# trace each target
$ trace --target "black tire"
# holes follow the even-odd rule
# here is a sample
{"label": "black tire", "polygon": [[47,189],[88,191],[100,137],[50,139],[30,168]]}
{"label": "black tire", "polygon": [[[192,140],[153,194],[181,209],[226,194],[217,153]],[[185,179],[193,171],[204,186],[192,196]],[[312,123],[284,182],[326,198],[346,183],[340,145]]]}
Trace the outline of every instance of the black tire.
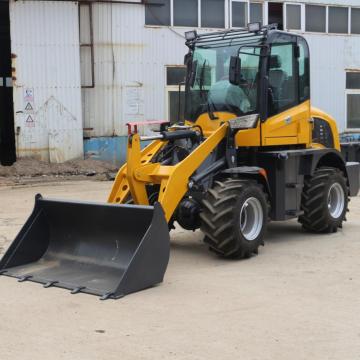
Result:
{"label": "black tire", "polygon": [[[247,258],[254,254],[258,254],[258,247],[265,244],[263,239],[268,219],[269,206],[268,204],[267,195],[260,184],[255,181],[250,180],[230,179],[222,181],[216,181],[213,188],[209,189],[206,194],[203,201],[203,210],[200,215],[201,219],[201,230],[205,235],[204,242],[208,244],[212,250],[221,256],[228,258]],[[257,199],[256,201],[252,200],[260,211],[257,217],[262,221],[257,228],[254,234],[255,238],[250,240],[245,237],[240,227],[241,225],[240,214],[243,214],[243,204],[253,198]]]}
{"label": "black tire", "polygon": [[[298,219],[305,230],[317,233],[330,233],[337,232],[337,229],[342,227],[342,224],[345,219],[349,200],[348,197],[349,191],[346,179],[341,170],[329,167],[321,167],[316,170],[313,176],[305,180],[302,196],[302,200],[301,207],[304,213]],[[331,212],[332,210],[331,205],[329,208],[329,197],[330,189],[333,189],[334,187],[341,188],[343,192],[343,205],[340,203],[336,216],[332,216]]]}

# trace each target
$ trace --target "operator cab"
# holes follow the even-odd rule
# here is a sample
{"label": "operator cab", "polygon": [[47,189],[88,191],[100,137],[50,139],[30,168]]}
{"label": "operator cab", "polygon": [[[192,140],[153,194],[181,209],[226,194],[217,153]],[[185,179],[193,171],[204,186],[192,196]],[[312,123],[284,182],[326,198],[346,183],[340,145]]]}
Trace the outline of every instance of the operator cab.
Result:
{"label": "operator cab", "polygon": [[187,35],[187,45],[190,51],[184,59],[187,66],[185,119],[191,122],[196,122],[200,115],[207,113],[212,120],[218,119],[217,113],[221,112],[230,113],[237,117],[254,114],[260,114],[261,121],[294,107],[310,99],[309,50],[306,40],[302,37],[277,30],[274,26],[262,27],[249,24],[249,29],[233,30],[199,35],[194,31]]}

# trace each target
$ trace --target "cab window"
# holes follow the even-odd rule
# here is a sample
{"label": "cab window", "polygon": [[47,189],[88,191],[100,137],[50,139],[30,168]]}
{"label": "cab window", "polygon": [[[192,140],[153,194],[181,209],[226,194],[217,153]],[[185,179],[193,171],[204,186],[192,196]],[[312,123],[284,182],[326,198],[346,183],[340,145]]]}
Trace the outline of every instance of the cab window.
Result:
{"label": "cab window", "polygon": [[274,43],[271,48],[271,53],[269,61],[269,116],[274,115],[292,107],[298,105],[298,93],[297,70],[295,63],[297,60],[294,56],[294,43]]}
{"label": "cab window", "polygon": [[298,39],[299,53],[298,66],[299,64],[299,97],[300,103],[310,99],[310,72],[309,53],[309,49],[307,44],[304,39],[299,37]]}

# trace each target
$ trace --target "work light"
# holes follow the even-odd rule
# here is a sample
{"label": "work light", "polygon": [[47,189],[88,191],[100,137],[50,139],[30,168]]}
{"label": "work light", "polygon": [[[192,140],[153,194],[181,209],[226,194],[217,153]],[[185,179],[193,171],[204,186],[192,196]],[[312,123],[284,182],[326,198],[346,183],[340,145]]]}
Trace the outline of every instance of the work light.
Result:
{"label": "work light", "polygon": [[248,26],[248,31],[251,32],[259,32],[261,29],[261,23],[259,22],[255,22],[253,23],[249,23]]}
{"label": "work light", "polygon": [[192,31],[185,32],[185,37],[187,41],[191,41],[196,39],[197,38],[197,34],[196,30],[192,30]]}

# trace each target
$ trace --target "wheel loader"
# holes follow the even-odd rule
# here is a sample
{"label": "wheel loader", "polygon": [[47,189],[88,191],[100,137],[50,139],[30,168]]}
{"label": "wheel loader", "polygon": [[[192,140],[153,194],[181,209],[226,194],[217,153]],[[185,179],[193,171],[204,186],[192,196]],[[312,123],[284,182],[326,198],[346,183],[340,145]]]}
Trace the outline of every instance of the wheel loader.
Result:
{"label": "wheel loader", "polygon": [[[40,283],[47,287],[55,286],[68,289],[73,293],[81,292],[98,295],[101,299],[116,298],[150,287],[162,281],[168,264],[170,247],[169,231],[177,224],[188,230],[200,229],[204,235],[204,241],[211,251],[225,258],[248,258],[257,253],[264,241],[268,222],[297,219],[306,231],[317,233],[333,233],[343,226],[348,208],[349,197],[357,195],[359,188],[359,162],[346,162],[341,152],[336,122],[331,116],[311,106],[309,46],[302,36],[277,30],[275,26],[262,27],[257,22],[242,29],[199,34],[195,31],[186,32],[186,44],[189,50],[184,60],[187,68],[185,92],[185,120],[174,123],[160,123],[158,129],[149,136],[140,136],[138,123],[128,123],[127,162],[119,170],[107,203],[72,202],[36,197],[34,211],[0,262],[0,274]],[[151,141],[145,148],[141,144],[145,141]]]}

